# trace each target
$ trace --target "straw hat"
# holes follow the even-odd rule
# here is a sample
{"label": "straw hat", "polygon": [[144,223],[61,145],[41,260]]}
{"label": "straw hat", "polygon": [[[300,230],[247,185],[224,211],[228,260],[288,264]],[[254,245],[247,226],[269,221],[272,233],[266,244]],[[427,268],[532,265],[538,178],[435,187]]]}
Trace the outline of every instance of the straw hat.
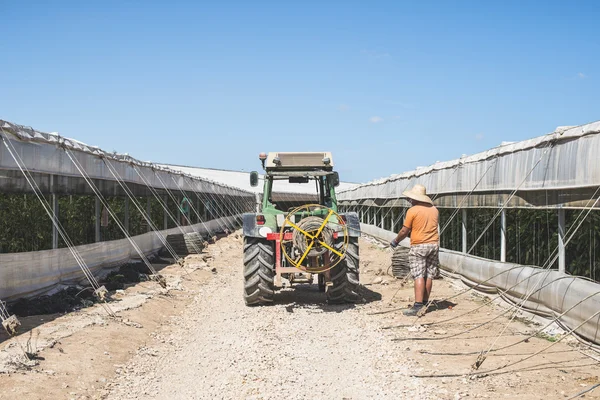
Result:
{"label": "straw hat", "polygon": [[428,203],[433,205],[433,201],[426,195],[426,189],[423,185],[417,184],[411,189],[407,191],[405,191],[401,194],[411,199],[421,202]]}

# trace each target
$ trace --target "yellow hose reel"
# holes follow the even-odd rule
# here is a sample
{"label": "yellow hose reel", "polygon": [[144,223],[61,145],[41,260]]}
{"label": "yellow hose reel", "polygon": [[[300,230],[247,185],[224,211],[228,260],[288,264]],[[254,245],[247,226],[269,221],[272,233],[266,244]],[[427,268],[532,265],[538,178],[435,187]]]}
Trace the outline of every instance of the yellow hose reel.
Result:
{"label": "yellow hose reel", "polygon": [[[324,272],[332,268],[344,259],[348,245],[348,232],[346,223],[338,213],[328,207],[317,204],[308,204],[296,208],[288,213],[280,231],[280,243],[283,254],[291,265],[304,272],[316,274]],[[343,237],[343,242],[335,239]],[[292,249],[293,254],[288,253]],[[325,215],[325,217],[317,216],[318,215]]]}

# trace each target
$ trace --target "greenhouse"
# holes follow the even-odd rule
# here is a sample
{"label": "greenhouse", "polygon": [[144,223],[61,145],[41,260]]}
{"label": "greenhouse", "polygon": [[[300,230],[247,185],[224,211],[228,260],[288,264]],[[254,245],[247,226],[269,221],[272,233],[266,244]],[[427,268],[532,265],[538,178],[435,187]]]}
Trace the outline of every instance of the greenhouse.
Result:
{"label": "greenhouse", "polygon": [[[418,183],[422,184],[440,211],[440,261],[447,274],[460,277],[466,284],[497,293],[509,302],[544,316],[563,316],[557,321],[568,328],[583,324],[578,333],[592,341],[598,342],[597,324],[600,301],[594,296],[600,274],[600,149],[600,121],[577,127],[562,127],[549,134],[522,142],[506,144],[481,153],[415,170],[364,184],[342,192],[339,196],[343,210],[358,212],[364,232],[389,241],[401,227],[409,204],[401,193]],[[586,303],[581,298],[590,298]]]}
{"label": "greenhouse", "polygon": [[[596,322],[588,322],[600,306],[600,301],[590,295],[598,288],[600,253],[600,197],[600,122],[574,127],[562,127],[549,134],[522,142],[505,144],[487,151],[359,185],[343,183],[338,189],[339,208],[344,212],[356,212],[362,221],[362,233],[386,241],[400,229],[409,204],[401,193],[417,183],[424,185],[440,211],[441,252],[440,259],[446,273],[481,291],[497,294],[509,303],[546,317],[553,316],[567,329],[582,324],[578,334],[597,343]],[[200,252],[204,242],[239,229],[242,213],[256,210],[261,197],[260,187],[249,187],[248,173],[148,163],[129,156],[108,152],[56,134],[50,134],[0,120],[2,143],[0,154],[0,197],[2,233],[0,240],[0,299],[6,301],[52,293],[75,284],[90,285],[96,293],[102,289],[96,278],[131,260],[141,260],[154,272],[146,257],[167,250],[176,261],[189,252]],[[278,196],[284,199],[304,199],[306,194],[291,186],[284,186]]]}
{"label": "greenhouse", "polygon": [[140,161],[130,156],[110,153],[55,134],[44,133],[5,121],[0,121],[2,144],[0,155],[0,202],[2,233],[0,240],[0,300],[8,301],[21,297],[51,293],[71,285],[85,282],[98,290],[97,276],[133,259],[142,259],[166,247],[176,260],[181,257],[173,246],[193,233],[196,238],[187,242],[197,253],[202,242],[224,232],[232,232],[239,227],[242,213],[255,208],[255,195],[250,192],[150,163]]}

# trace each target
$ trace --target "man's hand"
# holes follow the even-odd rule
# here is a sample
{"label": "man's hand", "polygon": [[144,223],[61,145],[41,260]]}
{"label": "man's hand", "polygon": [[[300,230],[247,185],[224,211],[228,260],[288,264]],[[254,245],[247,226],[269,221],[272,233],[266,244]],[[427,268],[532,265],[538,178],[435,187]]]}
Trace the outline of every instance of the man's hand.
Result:
{"label": "man's hand", "polygon": [[403,226],[396,237],[390,243],[391,248],[395,248],[398,246],[400,242],[406,238],[410,232],[410,229],[405,226]]}

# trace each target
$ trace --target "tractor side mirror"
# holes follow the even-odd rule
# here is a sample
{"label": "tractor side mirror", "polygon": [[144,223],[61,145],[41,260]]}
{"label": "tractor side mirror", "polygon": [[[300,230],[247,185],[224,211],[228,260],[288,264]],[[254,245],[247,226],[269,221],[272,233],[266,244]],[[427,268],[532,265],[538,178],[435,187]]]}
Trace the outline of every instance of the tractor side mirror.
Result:
{"label": "tractor side mirror", "polygon": [[334,171],[330,178],[331,185],[334,187],[338,187],[340,183],[339,176],[338,172],[336,171],[335,173]]}
{"label": "tractor side mirror", "polygon": [[255,187],[258,186],[259,176],[257,171],[252,171],[250,174],[250,183],[251,187]]}

